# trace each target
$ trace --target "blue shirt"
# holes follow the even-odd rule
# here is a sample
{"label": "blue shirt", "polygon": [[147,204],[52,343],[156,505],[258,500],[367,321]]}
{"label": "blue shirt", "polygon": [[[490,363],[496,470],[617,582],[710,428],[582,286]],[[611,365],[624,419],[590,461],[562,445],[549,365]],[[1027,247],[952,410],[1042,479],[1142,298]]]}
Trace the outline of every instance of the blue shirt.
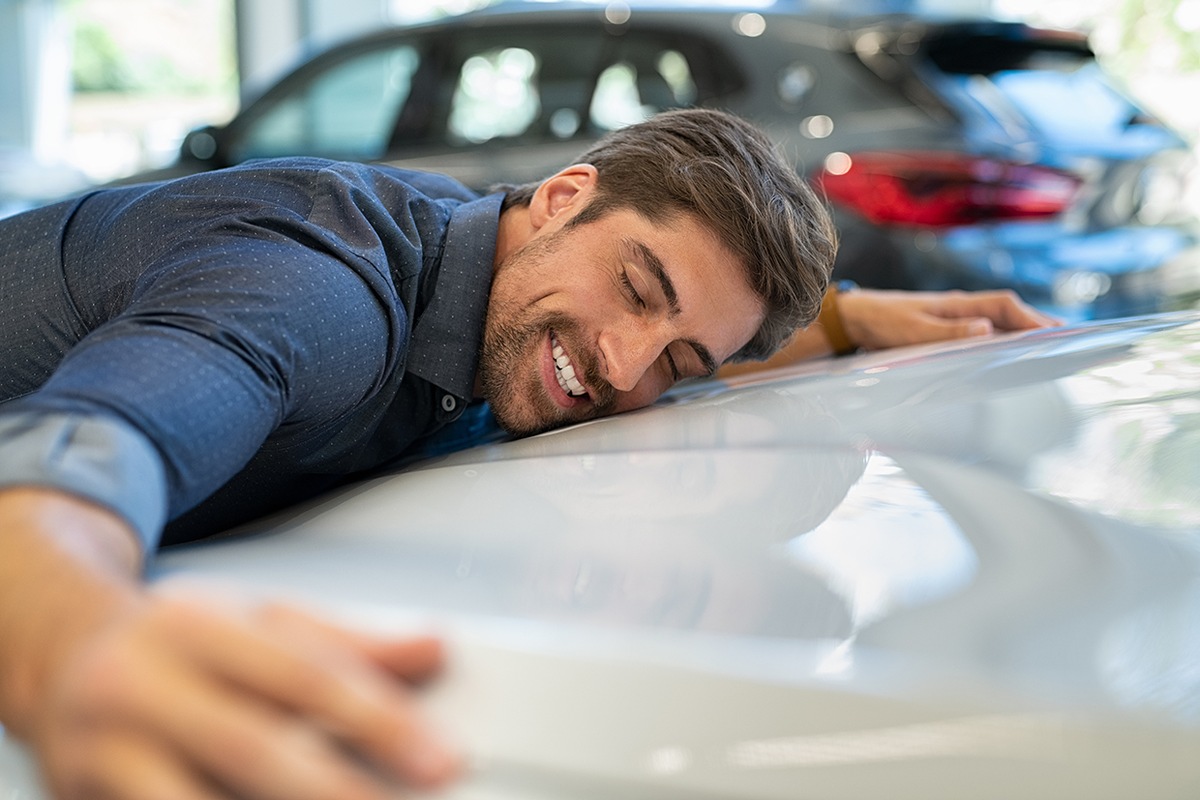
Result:
{"label": "blue shirt", "polygon": [[456,182],[438,176],[314,159],[262,161],[164,183],[112,189],[0,221],[0,485],[36,484],[67,490],[111,508],[132,523],[148,548],[202,537],[302,499],[355,475],[394,462],[461,414],[472,395],[491,275],[501,195],[477,198]]}

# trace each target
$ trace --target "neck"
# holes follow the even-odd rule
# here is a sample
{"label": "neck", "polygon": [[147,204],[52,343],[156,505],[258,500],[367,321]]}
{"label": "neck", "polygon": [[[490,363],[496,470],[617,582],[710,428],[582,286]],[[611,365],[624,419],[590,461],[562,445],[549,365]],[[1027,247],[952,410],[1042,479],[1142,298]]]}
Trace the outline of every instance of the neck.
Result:
{"label": "neck", "polygon": [[502,212],[499,221],[496,242],[496,248],[493,266],[493,271],[510,255],[517,250],[530,239],[534,232],[530,222],[529,206],[523,205],[511,207]]}

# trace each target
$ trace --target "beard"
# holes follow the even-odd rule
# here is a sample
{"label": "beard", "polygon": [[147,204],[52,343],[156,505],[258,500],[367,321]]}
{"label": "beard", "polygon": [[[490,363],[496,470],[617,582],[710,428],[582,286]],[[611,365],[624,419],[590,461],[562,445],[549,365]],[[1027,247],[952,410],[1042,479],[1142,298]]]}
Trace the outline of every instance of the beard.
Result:
{"label": "beard", "polygon": [[[479,364],[480,387],[499,425],[514,436],[526,436],[610,413],[616,402],[616,392],[599,375],[594,348],[588,346],[578,324],[562,312],[540,312],[532,307],[523,307],[503,296],[510,284],[519,285],[526,267],[552,255],[563,232],[557,232],[546,239],[530,243],[506,259],[497,269],[485,324]],[[581,382],[588,387],[588,396],[570,408],[560,407],[547,393],[543,377],[543,345],[552,334],[567,351]]]}

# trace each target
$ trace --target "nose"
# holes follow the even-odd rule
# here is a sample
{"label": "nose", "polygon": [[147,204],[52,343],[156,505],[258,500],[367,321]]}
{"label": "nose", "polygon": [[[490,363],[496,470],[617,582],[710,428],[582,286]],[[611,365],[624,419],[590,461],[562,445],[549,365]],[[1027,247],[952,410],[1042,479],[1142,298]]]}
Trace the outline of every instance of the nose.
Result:
{"label": "nose", "polygon": [[605,380],[617,391],[630,392],[634,390],[666,346],[662,332],[653,324],[629,324],[610,328],[601,333],[599,343]]}

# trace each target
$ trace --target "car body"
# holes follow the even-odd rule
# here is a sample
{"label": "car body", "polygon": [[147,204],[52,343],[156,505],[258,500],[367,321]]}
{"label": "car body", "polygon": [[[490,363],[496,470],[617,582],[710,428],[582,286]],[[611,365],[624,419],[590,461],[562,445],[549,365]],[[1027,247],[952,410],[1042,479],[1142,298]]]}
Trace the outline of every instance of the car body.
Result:
{"label": "car body", "polygon": [[[1200,313],[1179,313],[812,362],[753,377],[693,384],[650,408],[533,437],[460,451],[369,481],[215,541],[165,551],[152,564],[151,578],[205,580],[255,595],[287,599],[344,623],[378,631],[438,630],[448,641],[452,665],[421,701],[474,759],[471,777],[439,798],[471,800],[914,798],[1194,798],[1200,786]],[[0,775],[12,776],[5,800],[40,800],[29,764],[11,742],[0,748]]]}
{"label": "car body", "polygon": [[1120,91],[1100,67],[1083,36],[988,19],[945,19],[913,14],[875,13],[896,3],[769,2],[748,4],[634,2],[506,2],[458,17],[369,33],[313,56],[254,99],[228,125],[193,131],[176,166],[136,180],[173,176],[269,156],[308,155],[383,162],[447,173],[476,188],[538,180],[569,163],[601,134],[666,108],[695,105],[722,107],[759,123],[830,200],[843,238],[836,276],[883,289],[1015,288],[1026,300],[1069,319],[1112,317],[1192,306],[1200,297],[1200,268],[1195,217],[1184,201],[1195,192],[1189,143]]}

